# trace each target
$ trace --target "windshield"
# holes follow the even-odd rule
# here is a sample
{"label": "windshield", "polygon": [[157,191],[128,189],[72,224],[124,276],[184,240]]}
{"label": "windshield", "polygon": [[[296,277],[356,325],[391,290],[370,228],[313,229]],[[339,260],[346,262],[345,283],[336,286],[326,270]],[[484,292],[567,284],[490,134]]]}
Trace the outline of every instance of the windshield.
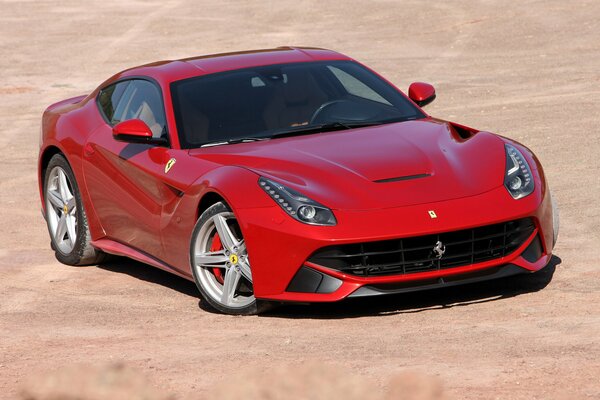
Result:
{"label": "windshield", "polygon": [[319,127],[332,125],[350,127],[423,118],[423,113],[394,88],[376,75],[355,62],[347,61],[318,62],[283,64],[241,69],[181,80],[171,84],[174,111],[182,148],[195,148],[207,144],[246,141],[255,138],[267,138],[298,133],[319,133]]}

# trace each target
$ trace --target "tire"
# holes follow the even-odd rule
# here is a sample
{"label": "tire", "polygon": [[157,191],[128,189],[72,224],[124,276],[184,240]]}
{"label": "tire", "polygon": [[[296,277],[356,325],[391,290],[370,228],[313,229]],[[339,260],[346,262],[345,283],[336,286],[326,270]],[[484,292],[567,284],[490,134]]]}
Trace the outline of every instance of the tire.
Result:
{"label": "tire", "polygon": [[63,155],[57,153],[51,159],[46,169],[44,180],[44,190],[45,216],[51,240],[51,247],[55,252],[56,259],[65,265],[87,265],[98,264],[105,260],[106,254],[90,245],[91,237],[85,212],[76,180],[71,167]]}
{"label": "tire", "polygon": [[551,196],[552,213],[553,217],[553,244],[552,248],[554,249],[555,246],[558,238],[559,232],[560,221],[559,214],[559,210],[558,205],[555,198],[554,197],[551,192],[550,196]]}
{"label": "tire", "polygon": [[190,245],[190,259],[192,272],[203,301],[209,310],[231,315],[254,315],[265,311],[269,308],[269,303],[255,299],[253,293],[251,270],[245,243],[235,216],[226,204],[222,202],[218,202],[203,212],[196,224],[192,234]]}

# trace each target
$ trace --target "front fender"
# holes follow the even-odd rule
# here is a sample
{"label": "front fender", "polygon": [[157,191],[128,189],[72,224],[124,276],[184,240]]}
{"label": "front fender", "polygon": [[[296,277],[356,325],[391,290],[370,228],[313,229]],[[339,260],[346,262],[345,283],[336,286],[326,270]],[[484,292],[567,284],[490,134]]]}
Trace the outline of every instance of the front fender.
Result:
{"label": "front fender", "polygon": [[274,205],[273,200],[269,198],[259,186],[258,181],[260,175],[246,168],[238,166],[224,166],[212,170],[203,176],[193,185],[199,189],[198,193],[202,196],[209,192],[213,192],[218,194],[223,197],[232,210],[252,208],[269,207]]}
{"label": "front fender", "polygon": [[[179,270],[187,274],[191,274],[189,255],[189,248],[193,229],[200,215],[199,207],[203,198],[207,195],[212,195],[216,194],[223,198],[235,214],[239,216],[243,210],[276,206],[272,199],[270,199],[258,185],[259,176],[253,172],[245,168],[237,166],[223,166],[211,170],[196,180],[185,192],[173,213],[164,213],[163,240],[165,261]],[[242,218],[239,222],[243,237],[252,234],[252,228]]]}

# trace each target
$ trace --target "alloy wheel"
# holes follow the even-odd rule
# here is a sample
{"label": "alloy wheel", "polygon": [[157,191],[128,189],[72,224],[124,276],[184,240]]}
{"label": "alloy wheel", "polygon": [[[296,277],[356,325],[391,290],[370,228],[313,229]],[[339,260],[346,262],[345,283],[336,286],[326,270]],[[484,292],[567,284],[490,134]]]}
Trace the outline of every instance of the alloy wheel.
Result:
{"label": "alloy wheel", "polygon": [[54,243],[61,252],[65,254],[71,253],[74,249],[77,238],[77,207],[72,184],[64,170],[60,166],[56,166],[50,171],[46,191],[46,211],[48,223]]}
{"label": "alloy wheel", "polygon": [[255,301],[252,285],[252,275],[245,243],[242,237],[236,218],[231,211],[223,211],[214,215],[203,224],[198,233],[192,248],[192,263],[198,282],[207,294],[214,301],[225,307],[232,308],[240,308],[247,307]]}

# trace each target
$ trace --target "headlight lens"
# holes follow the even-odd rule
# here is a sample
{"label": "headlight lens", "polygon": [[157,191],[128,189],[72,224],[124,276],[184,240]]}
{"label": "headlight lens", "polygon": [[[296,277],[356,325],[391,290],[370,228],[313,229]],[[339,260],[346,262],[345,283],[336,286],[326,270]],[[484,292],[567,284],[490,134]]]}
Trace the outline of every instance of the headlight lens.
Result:
{"label": "headlight lens", "polygon": [[281,184],[266,178],[262,177],[259,180],[259,185],[288,215],[301,222],[314,225],[318,225],[333,226],[337,223],[332,211],[328,208],[296,191]]}
{"label": "headlight lens", "polygon": [[506,167],[504,183],[505,186],[514,199],[520,199],[532,193],[534,189],[534,182],[530,167],[521,152],[513,146],[509,144],[505,144],[506,156]]}

